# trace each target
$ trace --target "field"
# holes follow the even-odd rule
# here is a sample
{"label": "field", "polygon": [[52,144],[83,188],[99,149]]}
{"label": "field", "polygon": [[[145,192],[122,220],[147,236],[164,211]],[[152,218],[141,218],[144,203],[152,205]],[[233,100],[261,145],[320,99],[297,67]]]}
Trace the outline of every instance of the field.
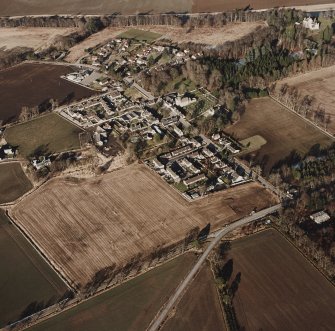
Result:
{"label": "field", "polygon": [[231,279],[234,279],[237,273],[241,272],[241,280],[233,301],[239,324],[247,330],[333,330],[335,323],[335,312],[333,308],[335,297],[335,287],[319,273],[287,240],[274,230],[268,230],[244,239],[233,242],[230,257],[233,261],[233,273]]}
{"label": "field", "polygon": [[21,111],[23,106],[34,107],[49,101],[52,98],[59,101],[59,103],[72,100],[80,99],[90,96],[95,92],[91,90],[70,82],[59,77],[73,71],[72,68],[59,65],[39,64],[23,64],[18,66],[7,69],[0,72],[0,90],[2,97],[0,101],[0,121],[7,122],[13,121],[17,119]]}
{"label": "field", "polygon": [[246,149],[246,153],[258,150],[264,145],[268,142],[260,135],[256,135],[251,137],[250,137],[240,141],[240,142]]}
{"label": "field", "polygon": [[23,312],[29,313],[28,305],[35,306],[41,305],[41,306],[49,304],[58,299],[64,294],[67,289],[65,285],[52,269],[48,266],[15,227],[9,223],[7,218],[2,210],[0,210],[0,299],[0,328],[10,322],[13,322],[19,319]]}
{"label": "field", "polygon": [[14,146],[19,146],[19,154],[26,157],[32,154],[36,149],[40,148],[45,151],[53,153],[71,150],[80,148],[79,134],[83,131],[81,129],[75,126],[55,113],[50,113],[27,122],[10,127],[7,128],[5,132],[5,138],[8,143]]}
{"label": "field", "polygon": [[335,111],[334,106],[335,98],[334,94],[335,84],[335,65],[330,67],[297,76],[290,78],[285,79],[280,82],[279,86],[286,83],[290,86],[295,86],[298,90],[302,96],[307,95],[312,96],[316,99],[313,103],[315,110],[320,105],[324,108],[326,113],[326,118],[329,114],[331,122],[328,126],[328,131],[335,135]]}
{"label": "field", "polygon": [[223,314],[220,304],[216,285],[210,268],[206,265],[201,270],[194,280],[189,288],[177,306],[173,315],[166,323],[163,327],[161,331],[186,331],[190,330],[194,331],[213,330],[226,330]]}
{"label": "field", "polygon": [[255,183],[240,186],[234,189],[220,192],[209,197],[190,204],[171,188],[157,175],[144,165],[133,165],[121,170],[96,178],[76,182],[64,179],[53,179],[24,199],[14,208],[12,213],[17,222],[23,226],[28,233],[51,260],[73,281],[85,284],[89,281],[93,274],[102,268],[114,264],[121,265],[139,253],[146,255],[161,245],[167,245],[183,239],[188,231],[197,226],[203,228],[209,221],[214,228],[247,215],[256,207],[262,209],[276,202],[272,194],[268,193],[263,187]]}
{"label": "field", "polygon": [[43,49],[49,47],[54,41],[56,36],[61,35],[65,36],[77,30],[69,28],[0,28],[0,49],[8,50],[17,47],[27,47],[35,49],[33,50]]}
{"label": "field", "polygon": [[122,33],[117,36],[119,38],[134,39],[138,41],[144,41],[150,43],[162,36],[160,34],[148,31],[132,28]]}
{"label": "field", "polygon": [[19,162],[12,162],[10,163],[4,163],[0,164],[0,204],[11,202],[17,199],[24,194],[30,190],[33,186],[23,171]]}
{"label": "field", "polygon": [[160,308],[164,304],[186,274],[190,269],[196,258],[194,254],[186,254],[162,265],[113,289],[87,301],[76,307],[42,323],[28,329],[30,331],[62,331],[66,330],[77,331],[119,331],[123,330],[132,331],[144,331]]}
{"label": "field", "polygon": [[313,126],[304,121],[269,98],[252,99],[240,120],[225,131],[239,140],[243,140],[256,135],[259,135],[268,142],[259,149],[259,150],[246,155],[253,158],[257,163],[261,165],[266,175],[277,162],[286,158],[294,150],[302,154],[307,152],[313,146],[317,144],[324,146],[331,143],[331,140]]}

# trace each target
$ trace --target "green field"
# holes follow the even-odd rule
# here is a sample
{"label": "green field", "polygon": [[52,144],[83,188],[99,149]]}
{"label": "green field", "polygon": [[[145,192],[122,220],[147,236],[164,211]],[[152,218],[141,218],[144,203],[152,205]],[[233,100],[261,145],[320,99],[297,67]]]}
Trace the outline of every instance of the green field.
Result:
{"label": "green field", "polygon": [[80,148],[79,133],[83,132],[81,129],[75,126],[55,113],[51,113],[46,115],[24,123],[7,128],[5,132],[5,138],[8,143],[14,146],[19,146],[19,154],[25,157],[29,156],[37,149],[41,149],[47,153],[56,153]]}
{"label": "green field", "polygon": [[[57,275],[45,262],[29,243],[9,221],[7,217],[1,209],[0,211],[0,303],[0,328],[11,322],[18,320],[26,311],[26,314],[33,312],[33,307],[42,307],[52,303],[63,295],[67,289],[65,285]],[[27,309],[29,304],[32,309]]]}
{"label": "green field", "polygon": [[245,152],[249,153],[260,149],[261,147],[267,143],[267,141],[261,136],[259,135],[255,135],[240,141],[241,144],[246,148]]}
{"label": "green field", "polygon": [[161,37],[161,35],[157,33],[132,28],[118,35],[117,38],[132,39],[140,41],[144,41],[150,43],[157,39]]}
{"label": "green field", "polygon": [[195,255],[191,253],[179,257],[136,278],[121,285],[85,302],[70,310],[66,311],[55,317],[30,328],[30,331],[95,331],[138,331],[145,330],[155,315],[184,277],[189,270],[196,259]]}
{"label": "green field", "polygon": [[15,200],[30,190],[33,186],[23,171],[21,166],[19,162],[13,162],[9,163],[4,163],[0,165],[0,203],[4,203],[11,202]]}

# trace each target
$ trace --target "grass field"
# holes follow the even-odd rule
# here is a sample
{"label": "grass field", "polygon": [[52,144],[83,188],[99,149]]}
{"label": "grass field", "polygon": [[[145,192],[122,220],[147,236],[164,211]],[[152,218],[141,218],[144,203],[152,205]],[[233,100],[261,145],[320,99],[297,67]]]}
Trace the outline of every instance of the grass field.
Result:
{"label": "grass field", "polygon": [[163,326],[162,331],[193,331],[216,330],[225,331],[226,329],[222,310],[220,305],[219,298],[215,282],[210,267],[206,265],[201,270],[194,280],[189,288],[176,308],[174,313],[171,318],[167,320],[166,324]]}
{"label": "grass field", "polygon": [[138,29],[132,28],[122,33],[117,36],[119,38],[134,39],[140,41],[152,42],[160,37],[161,37],[161,35],[157,33],[152,32]]}
{"label": "grass field", "polygon": [[[245,151],[246,153],[255,151],[259,150],[262,146],[266,144],[267,142],[263,137],[259,135],[257,135],[241,140],[240,142],[246,149]],[[243,152],[244,154],[244,151]]]}
{"label": "grass field", "polygon": [[3,121],[5,123],[17,120],[23,106],[34,107],[49,101],[52,98],[59,101],[60,104],[65,101],[81,99],[92,95],[94,91],[60,78],[60,76],[73,71],[71,68],[59,65],[39,64],[23,64],[1,71],[0,74],[0,91],[1,95],[0,104],[0,122]]}
{"label": "grass field", "polygon": [[323,146],[331,144],[331,140],[313,126],[307,123],[294,114],[284,108],[277,103],[266,97],[266,98],[253,99],[248,105],[246,110],[238,122],[225,130],[226,132],[239,140],[243,140],[256,135],[260,135],[268,142],[257,151],[247,154],[247,157],[254,159],[256,163],[260,164],[266,174],[270,171],[273,166],[279,161],[284,159],[294,150],[300,153],[304,154],[313,146],[317,144]]}
{"label": "grass field", "polygon": [[212,229],[248,214],[255,208],[262,209],[276,202],[273,196],[260,185],[252,183],[214,194],[207,199],[202,199],[190,204],[160,178],[144,165],[133,165],[121,170],[96,178],[81,181],[77,183],[63,179],[54,179],[22,200],[13,210],[13,216],[26,230],[50,259],[67,274],[69,279],[83,285],[89,281],[93,274],[102,268],[114,264],[121,265],[140,253],[146,255],[161,245],[168,245],[183,239],[186,233],[198,225],[201,229],[210,221]]}
{"label": "grass field", "polygon": [[195,255],[191,254],[186,254],[173,260],[111,290],[91,299],[84,303],[49,320],[28,329],[30,331],[65,331],[69,330],[74,331],[93,331],[97,330],[102,331],[144,331],[160,308],[164,304],[194,263],[196,259]]}
{"label": "grass field", "polygon": [[0,300],[0,328],[8,323],[18,320],[22,314],[30,304],[36,304],[46,305],[60,298],[67,289],[65,285],[52,269],[50,268],[14,226],[9,223],[8,219],[2,210],[0,210]]}
{"label": "grass field", "polygon": [[287,240],[274,230],[268,230],[244,239],[233,242],[230,257],[233,261],[233,280],[237,273],[241,271],[241,280],[233,301],[239,324],[247,330],[333,330],[335,323],[335,312],[333,308],[335,297],[335,287],[319,273]]}
{"label": "grass field", "polygon": [[7,128],[5,132],[5,138],[8,143],[14,146],[19,146],[19,154],[25,157],[28,156],[41,146],[45,147],[46,151],[53,153],[76,149],[80,148],[79,134],[83,131],[55,113],[51,113],[44,116],[39,117],[33,120]]}
{"label": "grass field", "polygon": [[16,162],[6,163],[0,164],[0,204],[14,201],[24,194],[30,190],[33,186],[23,171],[20,163]]}

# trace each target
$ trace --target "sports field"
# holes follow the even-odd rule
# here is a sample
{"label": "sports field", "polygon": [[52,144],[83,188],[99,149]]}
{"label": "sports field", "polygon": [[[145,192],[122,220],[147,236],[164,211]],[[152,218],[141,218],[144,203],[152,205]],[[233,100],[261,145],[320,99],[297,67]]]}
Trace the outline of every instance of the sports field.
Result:
{"label": "sports field", "polygon": [[80,143],[79,134],[83,131],[79,128],[55,113],[50,113],[27,122],[7,128],[5,132],[5,138],[8,143],[14,146],[18,146],[20,155],[27,157],[32,154],[39,148],[48,153],[54,153],[76,149],[80,149]]}
{"label": "sports field", "polygon": [[74,308],[64,312],[53,318],[28,329],[30,331],[97,331],[145,331],[151,321],[160,308],[167,300],[184,277],[196,260],[196,256],[190,253],[183,255],[121,285],[85,302]]}
{"label": "sports field", "polygon": [[335,287],[306,260],[300,252],[275,230],[268,230],[258,234],[242,239],[233,242],[229,258],[232,258],[233,273],[230,279],[234,279],[237,273],[241,272],[241,280],[233,301],[240,326],[248,330],[285,330],[289,331],[304,330],[333,330],[335,323],[335,312],[333,308],[335,297]]}
{"label": "sports field", "polygon": [[11,202],[17,199],[24,194],[30,190],[33,186],[23,171],[21,166],[19,162],[12,162],[10,163],[4,163],[0,164],[0,204],[5,203]]}
{"label": "sports field", "polygon": [[275,198],[259,184],[251,183],[214,194],[207,199],[202,199],[190,204],[156,174],[144,165],[133,165],[100,177],[75,182],[64,179],[53,179],[21,201],[13,210],[12,214],[50,259],[67,275],[68,279],[76,283],[86,284],[96,272],[103,268],[115,264],[120,266],[139,254],[145,256],[161,246],[172,244],[183,239],[188,232],[195,227],[204,228],[210,221],[212,229],[247,215],[255,208],[262,209],[278,202]]}
{"label": "sports field", "polygon": [[252,159],[254,164],[256,163],[261,165],[266,175],[276,163],[286,158],[292,151],[296,151],[301,154],[308,152],[312,146],[319,144],[324,147],[332,142],[330,138],[294,114],[267,97],[265,98],[253,99],[248,105],[246,110],[239,121],[225,130],[225,132],[239,140],[243,140],[258,135],[262,137],[266,142],[261,148],[244,156],[245,158]]}
{"label": "sports field", "polygon": [[51,304],[60,298],[68,288],[57,275],[45,262],[13,225],[9,223],[8,219],[2,210],[0,210],[0,307],[0,328],[10,322],[14,322],[22,317],[34,312],[34,308],[41,308]]}

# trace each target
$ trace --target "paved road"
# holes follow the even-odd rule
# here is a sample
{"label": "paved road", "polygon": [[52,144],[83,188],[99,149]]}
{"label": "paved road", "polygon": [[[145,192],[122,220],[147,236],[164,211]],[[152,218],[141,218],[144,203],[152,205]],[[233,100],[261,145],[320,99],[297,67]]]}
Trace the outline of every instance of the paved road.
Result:
{"label": "paved road", "polygon": [[166,318],[169,312],[173,307],[177,303],[178,299],[192,281],[202,265],[204,263],[212,249],[218,244],[225,235],[237,228],[251,222],[255,221],[275,212],[281,208],[281,203],[272,207],[263,210],[241,219],[229,225],[217,232],[215,237],[204,252],[190,272],[177,289],[175,293],[169,300],[159,313],[154,319],[149,326],[147,330],[150,331],[154,331],[159,330],[160,326]]}

